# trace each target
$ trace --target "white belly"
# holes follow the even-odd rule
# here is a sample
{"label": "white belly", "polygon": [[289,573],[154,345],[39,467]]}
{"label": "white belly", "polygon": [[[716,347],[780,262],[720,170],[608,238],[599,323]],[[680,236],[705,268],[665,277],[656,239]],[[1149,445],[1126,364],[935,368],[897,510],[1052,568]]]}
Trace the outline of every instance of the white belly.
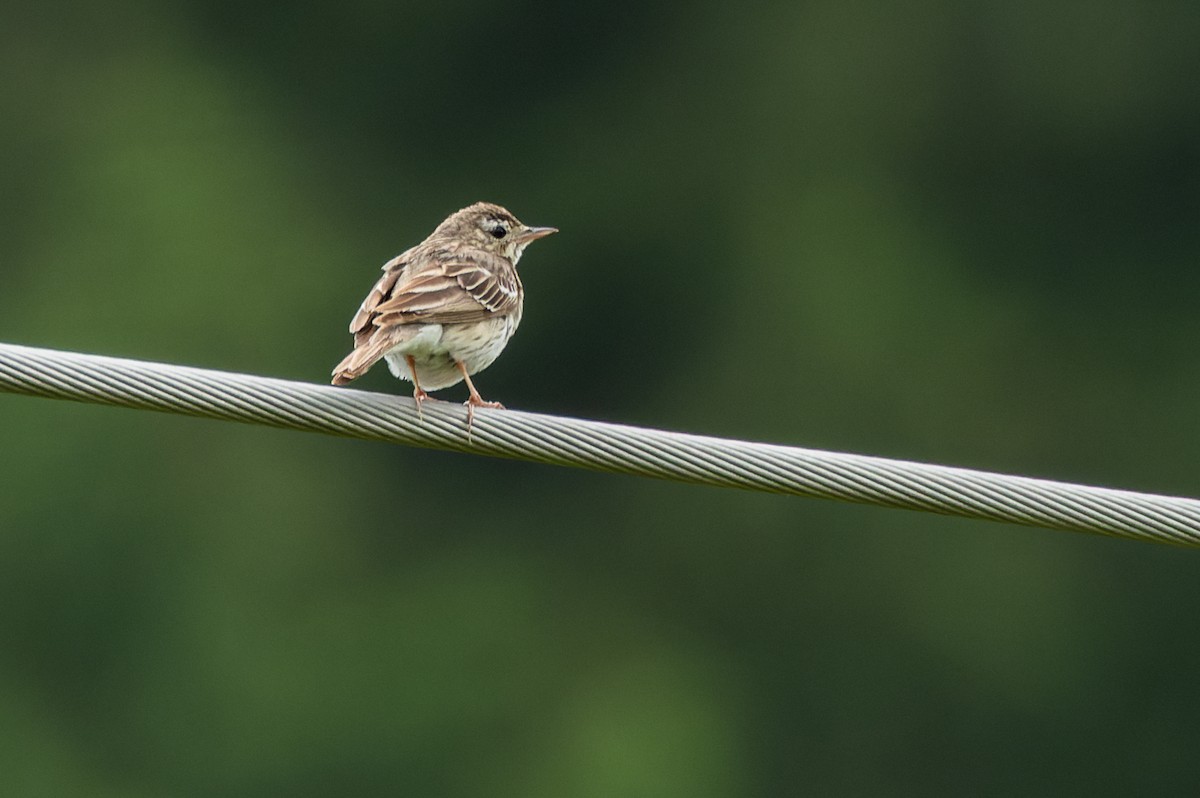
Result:
{"label": "white belly", "polygon": [[476,323],[443,325],[439,324],[413,325],[413,334],[388,352],[384,357],[391,372],[398,378],[412,382],[413,378],[407,359],[411,356],[416,367],[416,376],[421,388],[430,392],[457,384],[463,378],[455,362],[463,362],[468,373],[473,375],[489,366],[501,353],[519,323],[519,316],[502,316]]}

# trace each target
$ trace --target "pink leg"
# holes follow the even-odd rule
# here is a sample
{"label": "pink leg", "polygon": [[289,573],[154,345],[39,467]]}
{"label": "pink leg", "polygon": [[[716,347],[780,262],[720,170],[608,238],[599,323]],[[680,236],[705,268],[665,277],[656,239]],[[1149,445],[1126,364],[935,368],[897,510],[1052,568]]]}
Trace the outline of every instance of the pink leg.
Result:
{"label": "pink leg", "polygon": [[414,357],[406,354],[405,358],[408,365],[414,386],[413,398],[416,403],[419,417],[423,420],[423,416],[421,410],[422,402],[427,399],[431,398],[428,393],[421,388],[418,381],[417,372]]}
{"label": "pink leg", "polygon": [[484,400],[475,387],[463,363],[456,361],[456,365],[463,376],[465,382],[470,392],[470,396],[466,403],[468,410],[468,435],[470,432],[473,421],[474,409],[477,407],[483,407],[499,409],[503,409],[503,405],[498,402],[489,402]]}

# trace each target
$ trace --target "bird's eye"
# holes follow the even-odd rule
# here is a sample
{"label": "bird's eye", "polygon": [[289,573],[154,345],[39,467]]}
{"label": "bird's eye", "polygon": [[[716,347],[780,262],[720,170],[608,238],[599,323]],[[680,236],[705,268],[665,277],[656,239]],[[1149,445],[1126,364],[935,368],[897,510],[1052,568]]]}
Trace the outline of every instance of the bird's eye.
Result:
{"label": "bird's eye", "polygon": [[501,239],[505,237],[507,231],[505,227],[501,225],[496,225],[490,232],[493,237],[497,239]]}

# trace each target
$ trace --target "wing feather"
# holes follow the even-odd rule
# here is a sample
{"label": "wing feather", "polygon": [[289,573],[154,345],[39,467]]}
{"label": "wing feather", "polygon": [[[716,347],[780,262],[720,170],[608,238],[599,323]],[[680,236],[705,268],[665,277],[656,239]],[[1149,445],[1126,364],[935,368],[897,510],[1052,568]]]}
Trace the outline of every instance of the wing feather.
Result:
{"label": "wing feather", "polygon": [[406,252],[383,266],[384,274],[373,287],[364,300],[350,323],[349,331],[356,336],[369,328],[372,317],[379,304],[387,299],[392,293],[401,276],[407,271]]}
{"label": "wing feather", "polygon": [[398,280],[392,285],[388,297],[373,306],[374,324],[379,327],[408,323],[457,323],[483,320],[498,315],[505,315],[516,311],[520,305],[522,289],[515,270],[507,260],[483,251],[460,251],[448,252],[431,268]]}
{"label": "wing feather", "polygon": [[334,384],[343,384],[359,377],[411,330],[400,325],[425,324],[468,323],[520,312],[523,289],[515,269],[508,260],[481,250],[466,250],[459,247],[442,247],[432,250],[419,246],[398,256],[384,265],[384,273],[368,294],[350,324],[350,331],[355,337],[355,349],[334,369]]}

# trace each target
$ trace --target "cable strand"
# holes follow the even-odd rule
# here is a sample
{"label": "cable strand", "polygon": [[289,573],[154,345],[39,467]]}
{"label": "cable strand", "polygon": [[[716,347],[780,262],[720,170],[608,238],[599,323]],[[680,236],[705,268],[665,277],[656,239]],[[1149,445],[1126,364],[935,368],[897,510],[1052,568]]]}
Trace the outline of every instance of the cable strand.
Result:
{"label": "cable strand", "polygon": [[1200,546],[1200,500],[1115,490],[938,465],[694,435],[516,411],[479,409],[468,438],[465,408],[450,403],[426,402],[419,417],[414,402],[408,398],[243,374],[5,344],[0,344],[0,391],[35,396],[158,411],[394,443],[699,484],[830,499],[1189,546]]}

